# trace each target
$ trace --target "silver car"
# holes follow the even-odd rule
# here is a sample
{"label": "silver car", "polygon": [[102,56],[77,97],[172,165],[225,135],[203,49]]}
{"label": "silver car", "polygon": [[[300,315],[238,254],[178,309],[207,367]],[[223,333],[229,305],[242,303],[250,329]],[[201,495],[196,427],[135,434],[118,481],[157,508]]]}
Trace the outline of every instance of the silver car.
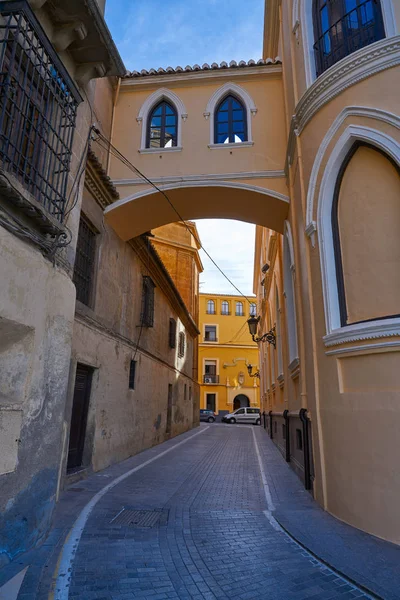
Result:
{"label": "silver car", "polygon": [[260,425],[260,408],[240,408],[235,411],[231,413],[224,415],[222,421],[233,424],[238,423],[244,423]]}

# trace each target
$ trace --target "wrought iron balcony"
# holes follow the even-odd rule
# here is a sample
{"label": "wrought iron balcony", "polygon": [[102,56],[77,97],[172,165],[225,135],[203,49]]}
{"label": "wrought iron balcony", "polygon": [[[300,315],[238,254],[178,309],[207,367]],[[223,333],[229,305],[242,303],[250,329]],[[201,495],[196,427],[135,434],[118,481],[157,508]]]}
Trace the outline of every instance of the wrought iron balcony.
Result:
{"label": "wrought iron balcony", "polygon": [[340,60],[356,51],[377,41],[385,37],[384,25],[380,3],[375,0],[366,0],[347,13],[322,34],[314,45],[317,75],[318,76]]}
{"label": "wrought iron balcony", "polygon": [[218,337],[217,339],[216,335],[209,335],[204,337],[204,342],[218,342]]}
{"label": "wrought iron balcony", "polygon": [[218,384],[219,382],[219,375],[211,374],[205,374],[203,377],[203,383],[208,384]]}
{"label": "wrought iron balcony", "polygon": [[27,3],[18,1],[0,3],[0,169],[14,177],[40,206],[57,222],[62,222],[65,213],[67,185],[72,153],[72,145],[78,104],[81,100],[80,94]]}

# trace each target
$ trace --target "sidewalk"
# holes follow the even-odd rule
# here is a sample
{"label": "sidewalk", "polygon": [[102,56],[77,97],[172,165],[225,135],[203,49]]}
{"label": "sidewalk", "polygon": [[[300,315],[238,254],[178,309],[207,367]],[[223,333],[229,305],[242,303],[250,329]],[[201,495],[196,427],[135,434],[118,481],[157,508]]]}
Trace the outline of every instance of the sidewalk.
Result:
{"label": "sidewalk", "polygon": [[[389,543],[354,528],[342,522],[323,510],[303,487],[301,482],[284,459],[263,428],[259,428],[256,433],[276,510],[274,516],[283,528],[299,543],[331,567],[384,600],[400,600],[400,546]],[[399,500],[399,519],[400,517],[400,498]]]}

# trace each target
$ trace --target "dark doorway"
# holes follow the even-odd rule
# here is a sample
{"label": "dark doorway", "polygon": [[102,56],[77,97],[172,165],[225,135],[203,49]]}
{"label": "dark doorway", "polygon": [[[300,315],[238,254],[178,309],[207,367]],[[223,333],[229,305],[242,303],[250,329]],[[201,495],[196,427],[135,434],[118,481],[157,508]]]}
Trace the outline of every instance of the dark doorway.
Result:
{"label": "dark doorway", "polygon": [[207,394],[206,395],[206,409],[211,410],[214,412],[215,412],[216,408],[216,394],[214,393],[209,393]]}
{"label": "dark doorway", "polygon": [[84,365],[78,363],[76,373],[73,403],[71,421],[67,470],[70,470],[82,466],[82,462],[85,438],[92,379],[93,369]]}
{"label": "dark doorway", "polygon": [[236,410],[240,408],[250,407],[250,403],[249,399],[246,395],[242,394],[240,394],[235,397],[234,402],[234,410]]}
{"label": "dark doorway", "polygon": [[171,433],[172,415],[172,408],[173,392],[173,388],[172,384],[168,384],[168,399],[167,412],[166,433],[169,434]]}

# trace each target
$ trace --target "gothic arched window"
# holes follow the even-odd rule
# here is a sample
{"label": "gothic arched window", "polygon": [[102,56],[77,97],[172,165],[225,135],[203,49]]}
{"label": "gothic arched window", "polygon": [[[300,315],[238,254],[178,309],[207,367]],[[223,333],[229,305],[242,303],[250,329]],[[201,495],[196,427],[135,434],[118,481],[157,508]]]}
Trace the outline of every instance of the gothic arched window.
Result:
{"label": "gothic arched window", "polygon": [[316,59],[317,75],[319,75],[344,57],[385,37],[385,32],[380,0],[313,0],[313,12],[315,43],[314,47]]}
{"label": "gothic arched window", "polygon": [[151,112],[148,120],[147,135],[147,148],[168,148],[177,146],[177,131],[178,123],[177,112],[173,105],[163,99]]}
{"label": "gothic arched window", "polygon": [[215,144],[239,143],[247,141],[247,117],[245,108],[238,98],[232,95],[228,95],[222,100],[217,107],[214,120],[215,126]]}

